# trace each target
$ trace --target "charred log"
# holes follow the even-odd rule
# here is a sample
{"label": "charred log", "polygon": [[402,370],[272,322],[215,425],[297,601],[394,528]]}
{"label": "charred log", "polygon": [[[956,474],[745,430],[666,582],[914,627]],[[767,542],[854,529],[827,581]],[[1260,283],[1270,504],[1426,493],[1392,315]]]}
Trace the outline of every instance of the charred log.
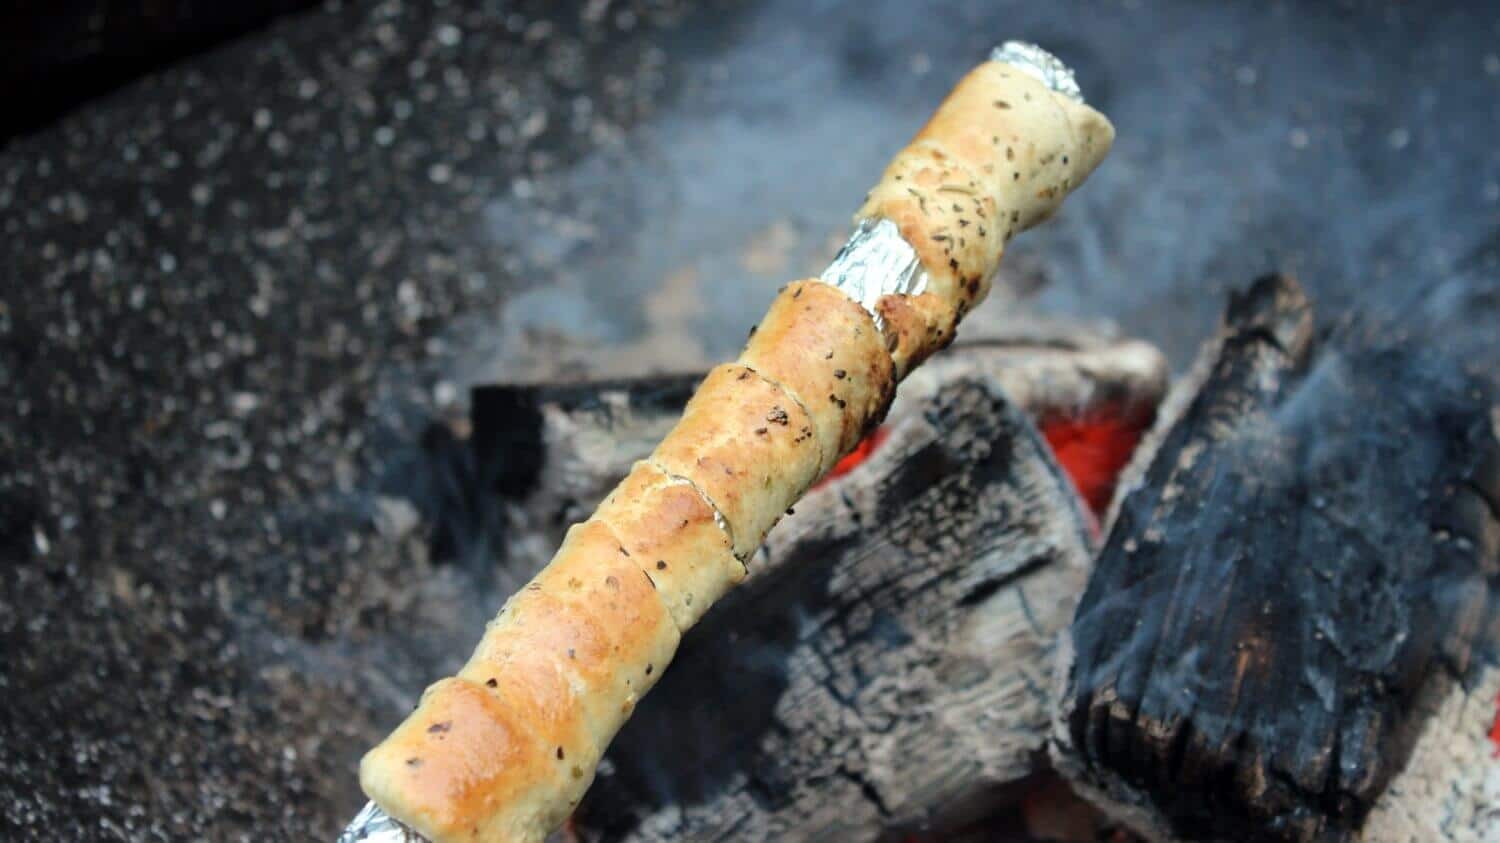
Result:
{"label": "charred log", "polygon": [[1148,834],[1195,839],[1319,839],[1355,837],[1443,699],[1484,664],[1500,578],[1499,448],[1488,398],[1449,361],[1429,359],[1419,349],[1314,341],[1312,307],[1292,280],[1273,276],[1231,302],[1219,343],[1206,353],[1186,397],[1176,402],[1132,489],[1118,500],[1114,523],[1071,627],[1071,661],[1063,670],[1053,751],[1059,766],[1074,782]]}
{"label": "charred log", "polygon": [[752,564],[752,577],[688,634],[670,670],[615,741],[606,764],[575,819],[581,838],[602,840],[867,840],[971,820],[991,810],[1006,786],[1039,769],[1048,719],[1048,656],[1085,578],[1089,547],[1078,502],[1029,421],[988,382],[970,377],[946,385],[895,425],[887,441],[856,474],[805,497]]}
{"label": "charred log", "polygon": [[[476,387],[471,394],[472,446],[483,471],[482,481],[486,487],[506,498],[517,499],[531,495],[541,482],[549,442],[570,434],[571,430],[557,430],[553,416],[570,419],[574,430],[591,428],[612,433],[611,443],[628,445],[635,418],[645,418],[650,431],[670,425],[691,396],[704,373],[691,373],[656,377],[597,381],[573,384],[493,385]],[[548,467],[552,476],[567,476],[569,467],[555,463]],[[629,461],[612,472],[622,477],[628,470]],[[582,450],[589,443],[577,443]],[[625,448],[639,454],[639,448]]]}

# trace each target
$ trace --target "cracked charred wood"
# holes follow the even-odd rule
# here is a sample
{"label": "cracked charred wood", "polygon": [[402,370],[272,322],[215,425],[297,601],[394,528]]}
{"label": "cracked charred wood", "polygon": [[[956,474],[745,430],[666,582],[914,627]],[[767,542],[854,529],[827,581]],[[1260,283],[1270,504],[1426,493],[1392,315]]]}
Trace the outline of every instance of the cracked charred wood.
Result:
{"label": "cracked charred wood", "polygon": [[[1500,544],[1500,454],[1489,396],[1452,361],[1410,346],[1372,344],[1337,335],[1314,341],[1312,307],[1293,280],[1269,276],[1232,301],[1217,345],[1206,352],[1185,392],[1168,398],[1149,448],[1117,500],[1117,513],[1064,645],[1052,752],[1058,767],[1083,791],[1147,835],[1191,839],[1462,839],[1450,821],[1462,808],[1413,807],[1409,796],[1449,781],[1479,789],[1484,775],[1436,774],[1442,756],[1429,753],[1411,783],[1392,788],[1390,807],[1372,812],[1424,733],[1440,737],[1456,728],[1447,714],[1492,660]],[[1386,836],[1401,821],[1416,837]]]}
{"label": "cracked charred wood", "polygon": [[[506,563],[495,569],[491,547],[472,560],[503,589],[516,589],[549,558],[567,525],[587,515],[637,459],[643,458],[675,422],[702,373],[565,384],[479,386],[472,391],[470,441],[479,487],[495,492],[446,513],[446,517],[482,521]],[[1142,341],[1100,337],[1093,328],[1050,322],[1023,334],[1011,328],[989,339],[957,343],[911,374],[886,419],[890,426],[927,402],[943,385],[966,375],[987,378],[1032,416],[1100,411],[1114,413],[1141,427],[1148,427],[1166,390],[1167,364],[1158,350]],[[475,524],[455,525],[453,532],[474,535]]]}
{"label": "cracked charred wood", "polygon": [[876,840],[890,834],[963,823],[994,809],[996,797],[1044,763],[1051,650],[1086,576],[1090,548],[1079,503],[1036,430],[990,379],[972,373],[947,383],[893,422],[886,442],[856,471],[807,495],[750,564],[751,576],[685,637],[671,670],[623,729],[575,819],[575,832],[584,840]]}

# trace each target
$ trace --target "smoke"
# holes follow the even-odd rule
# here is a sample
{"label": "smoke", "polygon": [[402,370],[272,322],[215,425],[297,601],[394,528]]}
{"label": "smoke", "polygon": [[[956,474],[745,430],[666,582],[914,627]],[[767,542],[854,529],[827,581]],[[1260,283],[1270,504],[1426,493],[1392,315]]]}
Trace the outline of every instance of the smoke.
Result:
{"label": "smoke", "polygon": [[[1271,267],[1294,272],[1318,305],[1325,332],[1351,351],[1370,341],[1426,347],[1432,372],[1500,366],[1493,326],[1500,317],[1500,149],[1488,140],[1500,135],[1500,22],[1465,4],[1192,3],[1181,0],[1090,5],[1086,14],[1058,3],[931,3],[916,14],[908,2],[781,2],[694,17],[660,46],[673,92],[660,109],[624,135],[567,167],[515,183],[488,207],[479,236],[512,252],[535,286],[460,331],[448,376],[457,384],[698,367],[733,354],[779,284],[818,269],[847,231],[849,215],[892,153],[908,139],[951,85],[994,44],[1011,37],[1036,40],[1074,65],[1086,96],[1118,127],[1114,152],[1053,220],[1016,240],[1002,273],[1033,272],[1046,282],[1033,306],[1054,313],[1116,320],[1130,334],[1156,342],[1182,370],[1217,325],[1226,295]],[[1007,307],[997,299],[975,314]]]}
{"label": "smoke", "polygon": [[[847,230],[848,216],[883,167],[964,71],[1004,38],[1030,38],[1055,50],[1075,67],[1087,97],[1115,122],[1119,135],[1112,155],[1054,221],[1018,239],[1002,271],[1012,288],[1045,282],[1038,309],[1118,320],[1127,332],[1159,343],[1180,369],[1213,329],[1226,291],[1273,267],[1296,273],[1329,314],[1357,311],[1390,316],[1411,331],[1435,333],[1493,361],[1496,344],[1476,330],[1500,308],[1500,153],[1488,140],[1500,131],[1500,74],[1495,20],[1461,4],[1394,5],[1129,3],[1090,6],[1087,14],[1049,3],[924,4],[919,14],[903,1],[810,4],[786,1],[693,21],[661,49],[682,67],[669,105],[613,145],[492,203],[481,235],[514,250],[537,284],[502,314],[503,336],[460,361],[461,374],[476,378],[555,365],[526,351],[540,336],[556,340],[548,351],[592,372],[611,348],[610,373],[662,367],[673,356],[640,341],[668,330],[645,311],[662,280],[690,272],[700,307],[672,326],[684,329],[692,364],[732,355],[778,284],[818,270]],[[1000,295],[991,311],[1012,306]]]}
{"label": "smoke", "polygon": [[[1024,247],[1044,251],[1057,281],[1041,299],[1047,308],[1118,317],[1127,331],[1160,342],[1180,367],[1213,324],[1225,291],[1270,268],[1296,273],[1327,315],[1363,311],[1415,332],[1438,333],[1494,360],[1497,344],[1475,330],[1496,317],[1496,233],[1500,228],[1500,155],[1479,137],[1500,129],[1492,18],[1461,7],[1381,8],[1381,14],[1341,13],[1322,4],[1217,4],[1187,9],[1165,4],[1173,13],[1120,15],[1118,37],[1098,40],[1086,68],[1110,79],[1098,102],[1119,129],[1115,151],[1054,226],[1037,232]],[[1134,45],[1166,42],[1171,49],[1140,50]]]}

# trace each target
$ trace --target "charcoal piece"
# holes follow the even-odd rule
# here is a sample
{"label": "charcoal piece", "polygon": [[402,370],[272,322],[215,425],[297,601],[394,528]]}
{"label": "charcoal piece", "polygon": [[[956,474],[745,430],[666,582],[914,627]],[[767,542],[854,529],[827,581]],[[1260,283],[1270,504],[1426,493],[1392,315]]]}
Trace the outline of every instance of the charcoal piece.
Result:
{"label": "charcoal piece", "polygon": [[[506,384],[478,386],[471,391],[472,445],[482,472],[481,482],[506,498],[524,498],[536,488],[546,462],[548,441],[545,414],[548,410],[571,418],[574,425],[591,427],[608,433],[613,439],[646,438],[651,431],[668,429],[703,378],[703,373],[684,374],[573,383],[524,385]],[[632,426],[639,418],[648,430],[632,435]]]}
{"label": "charcoal piece", "polygon": [[1315,342],[1312,306],[1290,278],[1268,276],[1231,302],[1218,343],[1204,354],[1187,398],[1170,398],[1151,452],[1124,496],[1070,630],[1053,749],[1058,766],[1079,786],[1149,835],[1190,839],[1342,839],[1355,837],[1392,777],[1401,770],[1437,699],[1486,664],[1497,590],[1495,468],[1500,447],[1491,419],[1492,399],[1452,361],[1399,342],[1352,341],[1348,332]]}
{"label": "charcoal piece", "polygon": [[1006,787],[1036,771],[1047,729],[1050,650],[1083,584],[1090,550],[1080,504],[1029,420],[987,379],[967,377],[948,383],[892,425],[890,436],[858,472],[809,494],[775,532],[751,567],[751,577],[687,634],[670,669],[617,738],[573,825],[581,839],[618,841],[863,840],[968,821],[994,810]]}

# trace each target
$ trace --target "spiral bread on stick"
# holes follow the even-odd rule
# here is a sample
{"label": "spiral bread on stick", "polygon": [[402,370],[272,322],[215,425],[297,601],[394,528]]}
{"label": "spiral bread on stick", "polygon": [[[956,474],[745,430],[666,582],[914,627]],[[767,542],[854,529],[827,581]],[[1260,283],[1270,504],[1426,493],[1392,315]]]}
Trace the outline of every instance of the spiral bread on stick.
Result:
{"label": "spiral bread on stick", "polygon": [[609,741],[667,666],[683,633],[746,572],[744,564],[784,512],[885,416],[900,378],[951,340],[958,321],[984,297],[1008,238],[1047,217],[1102,159],[1114,135],[1108,121],[1047,74],[1066,72],[1037,48],[1008,45],[963,79],[916,138],[892,163],[857,215],[863,233],[894,246],[910,265],[897,285],[852,242],[823,279],[800,280],[783,288],[735,363],[720,365],[707,375],[676,425],[648,459],[637,463],[590,519],[571,528],[553,561],[506,603],[459,674],[428,687],[415,711],[360,763],[360,784],[380,810],[433,841],[539,842],[564,820],[581,798]]}

